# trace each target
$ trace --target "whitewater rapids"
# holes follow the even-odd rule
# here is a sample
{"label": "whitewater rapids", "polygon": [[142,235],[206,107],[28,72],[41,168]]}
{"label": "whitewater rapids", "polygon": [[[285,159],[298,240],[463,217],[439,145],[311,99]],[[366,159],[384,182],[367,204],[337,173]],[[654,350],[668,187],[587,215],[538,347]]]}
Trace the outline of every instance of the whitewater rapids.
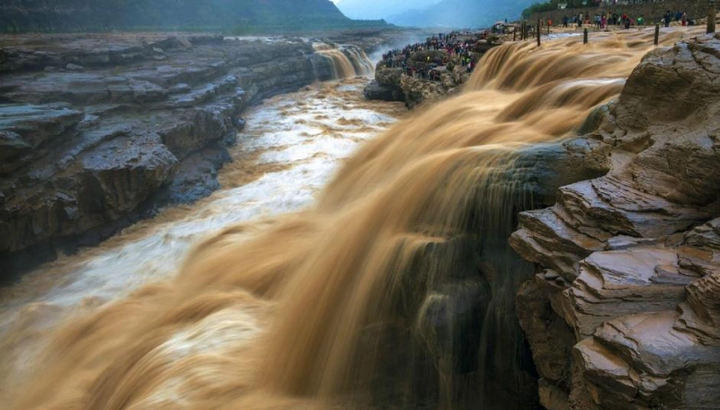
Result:
{"label": "whitewater rapids", "polygon": [[[141,222],[95,248],[81,250],[78,255],[65,256],[28,275],[15,287],[0,290],[0,350],[2,354],[0,388],[0,402],[7,403],[8,394],[21,388],[28,361],[34,361],[33,352],[48,345],[52,329],[73,317],[87,315],[108,303],[125,297],[142,284],[175,275],[189,250],[209,235],[229,226],[244,224],[244,236],[251,237],[274,223],[279,216],[311,206],[318,192],[335,172],[341,161],[350,155],[365,141],[374,137],[407,113],[402,103],[367,103],[361,95],[367,80],[363,77],[312,85],[298,92],[275,97],[246,112],[247,124],[238,137],[238,144],[230,150],[233,161],[220,172],[221,189],[199,203],[165,209],[156,218]],[[246,313],[237,319],[244,327],[255,322]]]}

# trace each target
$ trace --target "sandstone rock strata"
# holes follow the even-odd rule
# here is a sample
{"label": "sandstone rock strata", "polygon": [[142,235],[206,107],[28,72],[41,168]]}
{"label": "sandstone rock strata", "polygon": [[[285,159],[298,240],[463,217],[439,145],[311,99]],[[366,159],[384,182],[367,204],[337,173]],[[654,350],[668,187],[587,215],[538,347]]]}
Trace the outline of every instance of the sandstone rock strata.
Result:
{"label": "sandstone rock strata", "polygon": [[609,172],[602,177],[561,187],[554,206],[521,214],[520,229],[511,236],[511,245],[522,257],[537,264],[540,272],[523,286],[518,296],[518,313],[532,350],[540,377],[540,399],[547,408],[593,409],[716,409],[720,400],[720,183],[720,47],[720,36],[708,36],[649,53],[631,76],[620,98],[603,109],[590,134],[564,144],[570,153],[578,146],[590,147],[586,162]]}

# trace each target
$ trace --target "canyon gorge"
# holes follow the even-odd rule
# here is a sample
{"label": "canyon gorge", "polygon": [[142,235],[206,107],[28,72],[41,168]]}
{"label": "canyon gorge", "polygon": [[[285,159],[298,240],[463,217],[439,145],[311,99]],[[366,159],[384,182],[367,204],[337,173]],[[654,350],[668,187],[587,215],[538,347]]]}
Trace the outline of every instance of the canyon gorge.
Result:
{"label": "canyon gorge", "polygon": [[[586,46],[577,35],[558,36],[543,42],[508,42],[485,50],[472,76],[449,72],[440,97],[364,99],[374,70],[369,56],[402,39],[405,33],[326,38],[119,35],[65,35],[49,49],[44,37],[18,37],[0,53],[0,271],[7,284],[0,292],[0,401],[10,409],[327,409],[711,409],[720,404],[720,114],[720,37],[696,28],[668,28],[655,48],[652,30],[597,33]],[[391,69],[399,84],[411,80]]]}
{"label": "canyon gorge", "polygon": [[[92,245],[167,204],[190,203],[204,197],[217,188],[217,170],[230,159],[226,148],[236,143],[236,132],[244,126],[241,111],[262,99],[323,80],[370,73],[372,68],[361,47],[315,49],[309,39],[229,38],[218,36],[67,35],[54,37],[28,36],[3,47],[1,98],[3,102],[0,142],[3,162],[0,174],[0,205],[4,223],[0,225],[0,266],[4,279],[79,246]],[[366,47],[379,40],[368,37]]]}

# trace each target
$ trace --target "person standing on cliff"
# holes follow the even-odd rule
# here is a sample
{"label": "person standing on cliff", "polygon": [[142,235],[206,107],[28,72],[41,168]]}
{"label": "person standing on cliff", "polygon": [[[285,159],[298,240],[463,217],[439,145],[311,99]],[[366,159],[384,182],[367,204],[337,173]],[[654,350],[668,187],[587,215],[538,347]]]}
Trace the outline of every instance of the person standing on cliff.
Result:
{"label": "person standing on cliff", "polygon": [[669,10],[667,10],[664,16],[664,24],[666,28],[669,27],[672,20],[673,16],[672,12]]}

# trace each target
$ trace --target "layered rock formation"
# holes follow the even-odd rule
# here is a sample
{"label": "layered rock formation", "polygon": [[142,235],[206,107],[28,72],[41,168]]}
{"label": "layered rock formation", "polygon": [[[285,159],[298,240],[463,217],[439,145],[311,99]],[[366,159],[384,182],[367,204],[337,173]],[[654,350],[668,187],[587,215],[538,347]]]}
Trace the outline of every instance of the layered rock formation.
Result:
{"label": "layered rock formation", "polygon": [[[367,86],[364,92],[366,98],[372,100],[395,101],[405,102],[406,106],[410,109],[422,104],[436,102],[459,92],[463,84],[469,80],[471,73],[457,56],[452,56],[449,63],[445,66],[433,68],[439,73],[439,80],[434,81],[420,77],[408,75],[407,70],[400,67],[385,67],[382,61],[376,68],[374,81]],[[448,56],[446,51],[432,50],[413,52],[408,60],[419,72],[427,72],[435,66],[427,61],[441,60]],[[474,46],[473,58],[477,61],[490,49],[499,45],[499,43],[480,40]]]}
{"label": "layered rock formation", "polygon": [[460,86],[468,80],[471,74],[465,66],[452,64],[440,69],[440,81],[427,80],[404,74],[402,68],[378,68],[376,71],[375,80],[365,88],[365,97],[372,100],[395,101],[402,101],[410,109],[426,102],[435,102],[460,92]]}
{"label": "layered rock formation", "polygon": [[720,401],[720,195],[720,53],[720,35],[688,41],[649,53],[632,74],[619,100],[599,109],[586,124],[589,134],[563,144],[569,153],[584,153],[586,167],[608,172],[602,177],[565,186],[557,192],[557,203],[550,208],[521,213],[519,230],[512,235],[510,243],[522,257],[537,264],[540,272],[520,289],[517,301],[518,314],[529,341],[541,380],[539,384],[541,402],[547,409],[715,409]]}
{"label": "layered rock formation", "polygon": [[72,250],[76,245],[92,245],[163,204],[195,201],[217,188],[216,171],[229,157],[225,146],[234,143],[238,129],[244,124],[239,115],[244,107],[265,97],[299,88],[315,81],[333,78],[332,60],[314,53],[311,41],[286,39],[243,41],[219,37],[85,36],[18,37],[0,52],[0,243],[0,271],[4,276],[55,256],[57,248]]}

